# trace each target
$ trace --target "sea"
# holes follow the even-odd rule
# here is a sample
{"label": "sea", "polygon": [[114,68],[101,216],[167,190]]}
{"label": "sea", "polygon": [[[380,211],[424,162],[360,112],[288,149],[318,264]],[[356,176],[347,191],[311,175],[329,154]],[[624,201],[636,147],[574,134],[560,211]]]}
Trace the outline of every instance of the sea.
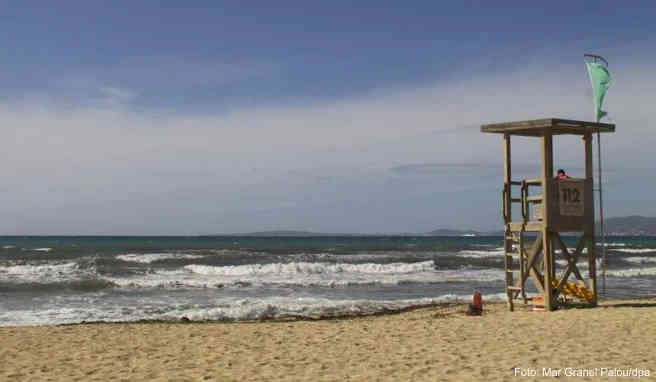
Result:
{"label": "sea", "polygon": [[[502,237],[494,236],[331,236],[303,237],[202,236],[184,237],[48,237],[0,237],[0,326],[25,326],[98,322],[131,322],[145,320],[176,321],[238,321],[332,317],[393,312],[441,303],[470,301],[474,290],[481,291],[484,301],[505,300]],[[656,295],[656,237],[609,237],[606,243],[607,271],[602,283],[600,270],[598,285],[603,298],[645,297]],[[579,261],[582,274],[587,275],[587,261]],[[566,246],[575,247],[575,238],[565,237]],[[557,262],[560,269],[567,263],[561,258]],[[601,257],[603,247],[599,244],[598,252]]]}

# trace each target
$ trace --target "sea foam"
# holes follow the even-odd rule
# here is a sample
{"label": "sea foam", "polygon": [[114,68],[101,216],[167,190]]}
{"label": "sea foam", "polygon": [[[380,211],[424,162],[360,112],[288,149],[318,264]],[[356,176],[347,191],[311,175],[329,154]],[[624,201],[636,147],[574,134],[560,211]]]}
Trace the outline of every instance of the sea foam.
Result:
{"label": "sea foam", "polygon": [[201,288],[258,286],[301,287],[340,287],[356,285],[396,285],[414,283],[431,283],[469,281],[496,281],[503,280],[503,271],[499,269],[450,269],[440,270],[436,269],[433,260],[414,263],[366,264],[330,263],[290,263],[256,264],[233,266],[213,266],[193,264],[174,270],[155,270],[151,273],[137,277],[121,278],[109,278],[111,282],[122,287],[137,288]]}
{"label": "sea foam", "polygon": [[388,274],[404,274],[422,272],[429,272],[434,270],[435,266],[433,261],[426,261],[415,263],[393,263],[385,264],[369,263],[359,264],[339,263],[335,264],[331,263],[316,263],[300,262],[265,264],[256,264],[232,266],[216,266],[198,265],[194,264],[185,266],[184,269],[188,270],[194,273],[206,275],[220,275],[233,276],[279,274],[317,274],[340,273]]}
{"label": "sea foam", "polygon": [[458,252],[458,256],[459,255],[463,257],[476,258],[501,257],[504,256],[505,251],[503,247],[499,247],[489,250],[462,250]]}
{"label": "sea foam", "polygon": [[[172,305],[165,301],[143,300],[131,307],[119,307],[100,298],[92,298],[87,301],[61,301],[49,304],[38,310],[22,309],[24,310],[0,311],[0,326],[26,325],[31,326],[100,321],[109,322],[131,322],[141,320],[177,321],[183,318],[194,321],[246,321],[270,319],[307,318],[323,318],[395,312],[410,308],[422,307],[445,303],[456,302],[463,303],[471,300],[471,295],[444,294],[433,297],[397,300],[368,300],[330,299],[318,297],[299,297],[277,296],[258,298],[222,298],[209,305]],[[504,293],[485,295],[485,301],[504,301],[506,297]]]}
{"label": "sea foam", "polygon": [[634,263],[647,263],[656,262],[656,257],[625,257],[627,258],[623,258],[623,260]]}
{"label": "sea foam", "polygon": [[205,257],[200,255],[187,254],[181,253],[151,253],[141,254],[131,253],[129,254],[125,254],[117,255],[116,259],[128,262],[133,262],[138,263],[149,264],[158,261],[166,260],[171,259],[196,259]]}
{"label": "sea foam", "polygon": [[656,252],[656,248],[619,248],[617,249],[613,249],[613,251],[625,253],[630,253],[634,254],[645,253]]}
{"label": "sea foam", "polygon": [[56,264],[26,265],[13,265],[4,267],[0,267],[0,274],[7,278],[8,280],[24,282],[55,282],[66,281],[78,278],[81,271],[77,263],[71,262],[66,263]]}

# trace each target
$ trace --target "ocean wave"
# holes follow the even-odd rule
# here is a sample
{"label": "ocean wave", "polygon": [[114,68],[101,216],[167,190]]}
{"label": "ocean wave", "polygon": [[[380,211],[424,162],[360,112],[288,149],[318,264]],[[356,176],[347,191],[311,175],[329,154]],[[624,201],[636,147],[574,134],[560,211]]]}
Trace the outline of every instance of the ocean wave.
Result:
{"label": "ocean wave", "polygon": [[142,254],[131,253],[127,254],[116,255],[116,259],[127,262],[132,262],[137,263],[148,264],[159,261],[173,259],[198,259],[206,256],[200,255],[189,254],[179,253],[148,253]]}
{"label": "ocean wave", "polygon": [[[373,300],[333,300],[317,298],[282,298],[278,297],[259,300],[244,299],[235,301],[227,306],[199,309],[188,309],[171,311],[162,315],[162,319],[178,319],[184,317],[192,321],[246,321],[276,319],[328,318],[344,316],[354,316],[396,312],[411,308],[425,307],[442,303],[471,301],[471,295],[463,295],[447,294],[431,298],[377,301]],[[505,301],[505,294],[487,295],[485,301]]]}
{"label": "ocean wave", "polygon": [[656,252],[656,248],[620,248],[618,249],[613,249],[613,251],[625,253],[633,253],[631,254],[645,253]]}
{"label": "ocean wave", "polygon": [[78,278],[80,271],[79,263],[71,262],[56,264],[24,265],[13,265],[0,267],[0,275],[3,275],[6,280],[16,280],[26,282],[34,282],[63,281]]}
{"label": "ocean wave", "polygon": [[156,270],[152,273],[137,277],[109,278],[111,282],[121,287],[132,288],[217,288],[273,286],[274,287],[342,287],[362,285],[397,285],[419,283],[431,284],[435,283],[472,281],[487,282],[504,280],[503,269],[458,269],[438,270],[434,269],[433,261],[419,263],[397,264],[310,264],[300,263],[217,267],[219,266],[190,265],[174,270]]}
{"label": "ocean wave", "polygon": [[656,262],[656,257],[625,257],[627,258],[623,258],[622,260],[634,263],[645,263]]}
{"label": "ocean wave", "polygon": [[475,258],[501,257],[504,256],[505,250],[502,246],[494,249],[488,250],[462,250],[458,252],[458,255],[462,257]]}
{"label": "ocean wave", "polygon": [[203,275],[249,276],[275,274],[317,274],[340,273],[388,274],[403,274],[423,272],[429,272],[435,270],[435,265],[433,261],[425,261],[414,263],[393,263],[385,264],[369,263],[359,264],[339,263],[335,264],[331,263],[318,263],[300,262],[265,264],[255,264],[232,266],[213,266],[192,264],[184,267],[185,270]]}
{"label": "ocean wave", "polygon": [[[582,268],[588,268],[589,266],[587,259],[583,259],[579,258],[577,262],[577,268],[581,269]],[[563,267],[567,266],[569,264],[567,260],[561,259],[557,259],[559,260],[555,260],[556,264],[557,264]],[[601,265],[601,259],[597,259],[597,265]]]}
{"label": "ocean wave", "polygon": [[70,290],[82,292],[92,292],[119,286],[112,282],[101,278],[96,278],[94,279],[82,279],[66,281],[40,282],[22,282],[18,283],[14,282],[4,282],[0,281],[0,292],[60,292],[63,290]]}
{"label": "ocean wave", "polygon": [[[446,303],[463,303],[471,301],[471,295],[444,294],[439,296],[414,299],[394,300],[351,300],[345,299],[337,300],[315,297],[223,298],[210,305],[183,305],[143,300],[133,306],[122,306],[107,302],[101,298],[88,298],[73,302],[65,302],[68,306],[53,304],[38,310],[0,310],[0,326],[26,326],[64,324],[87,322],[132,322],[142,320],[178,321],[182,318],[193,321],[245,321],[277,319],[329,318],[399,312],[407,309],[423,307]],[[485,301],[505,301],[505,293],[484,295]]]}
{"label": "ocean wave", "polygon": [[[624,247],[628,245],[625,243],[616,243],[612,242],[610,243],[606,243],[605,246],[608,247]],[[603,246],[604,244],[600,242],[596,243],[597,246]]]}
{"label": "ocean wave", "polygon": [[0,282],[46,284],[94,279],[99,278],[96,263],[96,259],[91,257],[79,258],[74,261],[34,261],[26,262],[10,261],[0,265]]}
{"label": "ocean wave", "polygon": [[50,252],[54,249],[46,247],[45,247],[41,248],[34,248],[30,249],[31,251],[44,252]]}
{"label": "ocean wave", "polygon": [[652,276],[656,275],[656,267],[645,267],[643,268],[633,268],[614,270],[607,270],[606,275],[610,277],[635,277],[648,276]]}

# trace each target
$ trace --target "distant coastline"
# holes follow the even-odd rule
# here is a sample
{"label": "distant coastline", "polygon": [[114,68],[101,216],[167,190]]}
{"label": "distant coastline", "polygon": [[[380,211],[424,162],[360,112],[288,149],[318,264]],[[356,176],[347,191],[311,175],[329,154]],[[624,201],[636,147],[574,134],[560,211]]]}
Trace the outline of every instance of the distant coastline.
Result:
{"label": "distant coastline", "polygon": [[[249,236],[272,237],[300,237],[323,236],[460,236],[465,237],[488,236],[503,236],[503,230],[487,231],[480,231],[469,229],[461,229],[441,228],[429,232],[417,233],[375,233],[371,234],[353,233],[326,233],[298,230],[280,230],[262,231],[246,233],[223,234],[211,235],[212,236]],[[622,217],[615,217],[606,219],[604,223],[606,235],[611,236],[656,236],[656,217],[647,217],[636,215]],[[600,222],[596,221],[597,234],[600,234]]]}

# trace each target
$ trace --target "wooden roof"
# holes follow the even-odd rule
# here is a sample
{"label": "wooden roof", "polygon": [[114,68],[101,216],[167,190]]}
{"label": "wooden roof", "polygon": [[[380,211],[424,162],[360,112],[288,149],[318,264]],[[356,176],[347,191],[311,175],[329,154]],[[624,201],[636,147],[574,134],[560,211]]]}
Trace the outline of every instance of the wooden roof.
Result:
{"label": "wooden roof", "polygon": [[495,133],[526,136],[534,136],[538,137],[542,136],[549,130],[554,135],[570,134],[577,135],[583,135],[587,132],[594,132],[611,133],[615,131],[615,125],[611,124],[572,120],[551,118],[543,119],[523,121],[488,124],[481,126],[481,132],[488,133]]}

